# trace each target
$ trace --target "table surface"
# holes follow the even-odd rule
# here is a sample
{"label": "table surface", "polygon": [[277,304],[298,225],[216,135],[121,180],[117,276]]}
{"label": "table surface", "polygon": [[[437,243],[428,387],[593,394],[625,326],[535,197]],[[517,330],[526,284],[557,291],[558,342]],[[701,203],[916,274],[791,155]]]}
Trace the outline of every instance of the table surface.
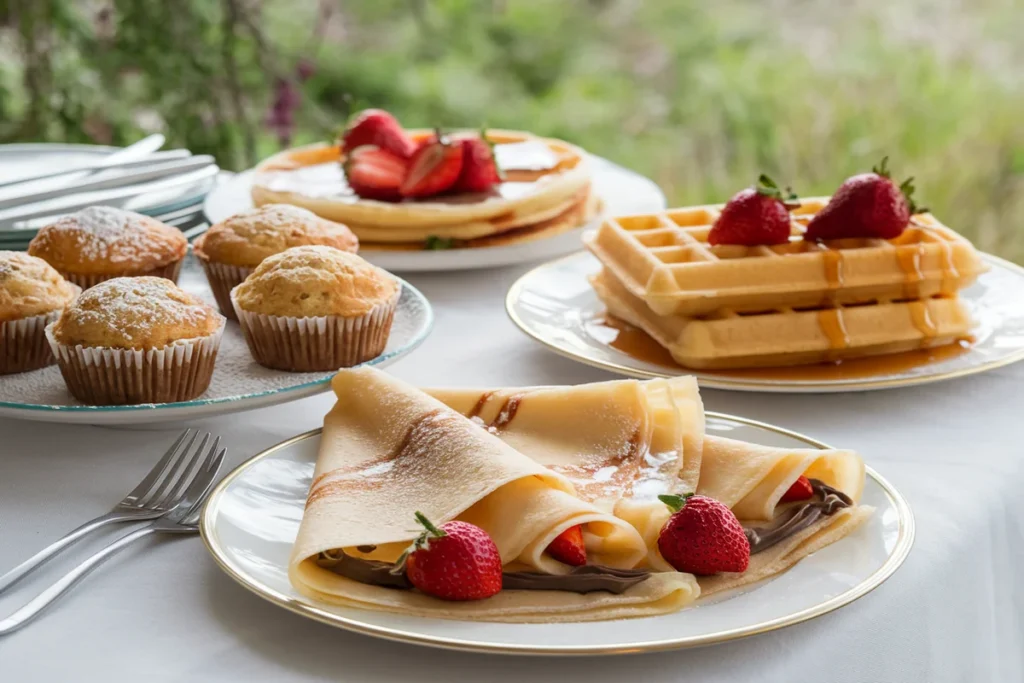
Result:
{"label": "table surface", "polygon": [[[456,681],[702,681],[774,681],[827,673],[828,681],[1024,681],[1024,585],[1017,572],[1024,564],[1024,506],[1016,490],[1024,481],[1020,439],[1022,364],[971,378],[911,389],[829,396],[746,394],[704,390],[706,408],[774,423],[855,450],[907,496],[917,516],[917,543],[905,564],[884,586],[845,608],[807,623],[738,642],[694,650],[608,658],[546,659],[470,655],[379,641],[306,620],[249,594],[216,567],[197,537],[147,539],[101,568],[35,623],[0,641],[0,681],[59,680],[124,680],[143,674],[146,681]],[[86,519],[103,512],[141,479],[181,427],[114,429],[0,420],[0,570],[7,569]],[[420,274],[408,278],[432,300],[438,318],[433,334],[419,350],[390,368],[394,374],[416,384],[462,386],[579,383],[608,379],[612,376],[553,354],[524,337],[504,315],[503,300],[507,288],[527,266],[462,274]],[[231,466],[267,447],[318,425],[333,401],[327,394],[294,403],[195,423],[225,436]],[[69,553],[0,601],[0,615],[10,612],[74,560]],[[75,555],[100,545],[110,536],[91,539]]]}

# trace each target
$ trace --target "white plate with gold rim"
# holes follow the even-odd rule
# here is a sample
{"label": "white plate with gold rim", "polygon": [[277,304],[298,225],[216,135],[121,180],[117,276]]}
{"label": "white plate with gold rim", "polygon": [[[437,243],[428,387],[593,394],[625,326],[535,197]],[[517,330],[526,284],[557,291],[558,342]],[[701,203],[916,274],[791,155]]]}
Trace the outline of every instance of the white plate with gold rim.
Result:
{"label": "white plate with gold rim", "polygon": [[[558,235],[519,244],[481,248],[413,251],[392,251],[363,248],[359,253],[369,261],[392,272],[426,272],[477,269],[540,261],[580,250],[581,238],[584,231],[595,226],[589,224]],[[594,189],[604,202],[604,211],[611,215],[621,215],[662,210],[667,205],[664,195],[654,182],[645,177],[602,158],[590,156]],[[250,170],[239,174],[214,188],[207,196],[203,210],[209,221],[215,223],[254,206],[251,196],[254,171]]]}
{"label": "white plate with gold rim", "polygon": [[[301,615],[343,629],[391,640],[442,648],[510,654],[569,655],[635,653],[719,643],[796,624],[840,608],[878,587],[903,563],[914,541],[914,518],[903,496],[869,467],[862,503],[877,508],[867,523],[846,538],[806,558],[787,571],[766,580],[713,598],[672,614],[633,620],[559,624],[510,624],[434,619],[340,607],[316,602],[294,590],[287,577],[287,562],[303,513],[320,440],[319,429],[278,444],[240,465],[215,488],[201,518],[201,533],[209,551],[228,576],[260,597]],[[771,446],[826,448],[818,441],[774,426],[720,414],[708,413],[707,432]]]}
{"label": "white plate with gold rim", "polygon": [[688,373],[696,377],[702,387],[755,392],[790,393],[823,393],[861,391],[918,385],[983,372],[1024,359],[1024,268],[986,253],[982,257],[992,269],[981,275],[976,283],[960,293],[978,324],[972,332],[972,343],[848,361],[844,363],[737,371],[690,370],[675,364],[667,352],[638,328],[605,319],[605,308],[586,278],[600,270],[600,263],[588,253],[582,252],[537,266],[514,283],[506,296],[506,309],[513,322],[526,334],[557,353],[583,363],[628,376],[640,378],[667,377]]}
{"label": "white plate with gold rim", "polygon": [[[193,400],[173,403],[114,406],[87,406],[76,401],[68,392],[58,368],[54,365],[36,371],[0,376],[0,417],[40,421],[100,425],[139,425],[200,419],[284,403],[327,391],[334,372],[292,373],[263,368],[253,361],[237,323],[228,321],[221,343],[210,387],[203,395]],[[384,353],[366,364],[384,367],[413,351],[428,336],[433,324],[433,312],[425,296],[409,283],[402,281],[403,288],[387,346]],[[214,299],[206,278],[190,254],[182,269],[178,285],[212,304]]]}

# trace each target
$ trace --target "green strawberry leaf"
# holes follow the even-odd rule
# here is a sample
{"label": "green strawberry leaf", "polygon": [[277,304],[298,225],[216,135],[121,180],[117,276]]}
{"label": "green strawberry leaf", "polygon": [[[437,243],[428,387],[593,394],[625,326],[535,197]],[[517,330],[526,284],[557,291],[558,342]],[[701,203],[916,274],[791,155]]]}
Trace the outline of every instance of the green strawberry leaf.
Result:
{"label": "green strawberry leaf", "polygon": [[888,156],[884,156],[878,165],[873,167],[872,170],[875,174],[885,178],[890,178],[890,172],[887,166],[888,162]]}
{"label": "green strawberry leaf", "polygon": [[783,191],[774,180],[765,174],[760,174],[758,181],[755,185],[755,189],[758,194],[772,198],[782,203],[788,210],[792,211],[800,206],[797,195],[788,185]]}
{"label": "green strawberry leaf", "polygon": [[910,177],[898,186],[908,205],[909,209],[911,215],[915,215],[928,212],[929,208],[917,206],[912,197],[915,190],[916,189],[913,184],[913,177]]}
{"label": "green strawberry leaf", "polygon": [[688,499],[694,495],[692,492],[680,495],[659,495],[658,498],[661,502],[665,503],[673,512],[677,512],[684,507]]}
{"label": "green strawberry leaf", "polygon": [[416,520],[425,529],[422,533],[414,539],[410,546],[406,548],[397,560],[394,566],[389,572],[394,575],[400,575],[404,573],[408,558],[413,553],[420,550],[428,550],[430,538],[439,538],[448,535],[443,530],[435,526],[423,513],[417,511],[413,514]]}
{"label": "green strawberry leaf", "polygon": [[799,207],[799,204],[791,204],[799,198],[788,185],[783,192],[774,180],[765,174],[761,174],[755,186],[757,193],[777,200],[783,203],[788,209],[792,210]]}
{"label": "green strawberry leaf", "polygon": [[443,537],[447,535],[444,531],[434,525],[423,513],[416,511],[414,514],[416,521],[426,529],[425,535],[436,537]]}

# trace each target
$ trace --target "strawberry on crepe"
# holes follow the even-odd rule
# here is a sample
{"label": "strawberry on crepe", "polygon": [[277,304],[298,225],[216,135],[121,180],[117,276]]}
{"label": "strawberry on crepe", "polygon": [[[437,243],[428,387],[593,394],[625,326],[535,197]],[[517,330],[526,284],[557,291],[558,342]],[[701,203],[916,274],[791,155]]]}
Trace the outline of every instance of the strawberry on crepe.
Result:
{"label": "strawberry on crepe", "polygon": [[[647,555],[645,542],[631,525],[577,495],[570,479],[541,465],[434,398],[379,371],[367,368],[341,371],[331,384],[339,401],[325,419],[320,451],[290,567],[290,578],[298,591],[335,604],[431,616],[504,621],[581,621],[661,614],[681,608],[698,596],[694,577],[676,572],[653,573],[634,569]],[[502,570],[502,589],[494,594],[494,571],[489,542],[493,542]],[[431,562],[423,551],[440,553]],[[480,562],[463,561],[468,553]]]}
{"label": "strawberry on crepe", "polygon": [[[645,563],[665,569],[664,563],[659,564],[655,544],[660,529],[669,514],[657,495],[691,491],[697,487],[704,430],[704,411],[696,383],[691,376],[647,381],[623,380],[564,387],[527,387],[483,390],[477,389],[431,389],[429,393],[533,460],[570,480],[578,496],[630,523],[644,539],[648,552]],[[571,537],[549,547],[548,552],[567,564],[575,564]]]}
{"label": "strawberry on crepe", "polygon": [[707,594],[750,583],[783,571],[808,555],[852,533],[871,516],[873,508],[857,504],[864,488],[865,472],[863,460],[854,451],[774,448],[711,435],[704,439],[700,479],[696,492],[699,496],[717,501],[741,522],[749,540],[751,552],[749,566],[741,573],[730,572],[700,578],[702,593]]}

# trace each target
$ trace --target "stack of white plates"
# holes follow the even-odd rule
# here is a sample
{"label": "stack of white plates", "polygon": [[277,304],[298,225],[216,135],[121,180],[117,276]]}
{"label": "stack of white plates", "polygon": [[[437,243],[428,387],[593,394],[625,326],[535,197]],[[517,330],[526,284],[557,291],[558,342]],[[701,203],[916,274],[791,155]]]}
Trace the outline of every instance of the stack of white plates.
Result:
{"label": "stack of white plates", "polygon": [[[183,228],[199,214],[204,197],[216,185],[220,171],[211,157],[192,154],[186,150],[156,151],[163,143],[163,136],[152,136],[128,149],[95,145],[61,144],[22,144],[0,145],[0,250],[24,250],[40,228],[60,216],[91,205],[115,206],[152,216]],[[121,163],[105,168],[94,168],[108,160],[116,152]],[[87,169],[52,177],[53,172],[83,167]],[[16,181],[45,175],[51,176],[25,182]]]}

